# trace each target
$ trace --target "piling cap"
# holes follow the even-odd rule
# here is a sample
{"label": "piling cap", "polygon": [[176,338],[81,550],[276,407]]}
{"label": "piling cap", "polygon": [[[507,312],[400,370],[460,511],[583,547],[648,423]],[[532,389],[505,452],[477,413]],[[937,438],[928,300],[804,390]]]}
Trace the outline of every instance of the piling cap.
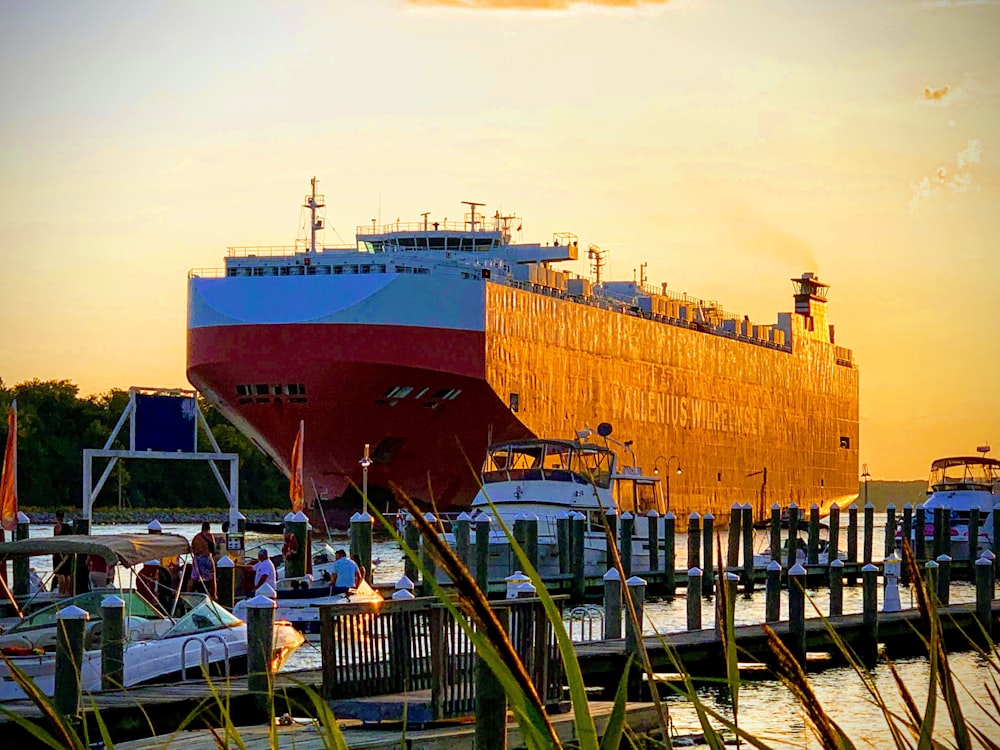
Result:
{"label": "piling cap", "polygon": [[80,620],[89,621],[90,617],[89,613],[85,610],[74,605],[70,605],[58,611],[57,616],[59,620]]}
{"label": "piling cap", "polygon": [[795,503],[794,501],[790,503],[788,507],[789,509],[790,510],[794,508],[797,509],[798,507],[797,503]]}
{"label": "piling cap", "polygon": [[30,523],[30,518],[24,513],[18,510],[17,517],[17,523],[20,524]]}
{"label": "piling cap", "polygon": [[521,570],[515,570],[514,573],[504,579],[505,581],[510,582],[517,582],[528,581],[530,580]]}
{"label": "piling cap", "polygon": [[862,568],[862,572],[876,572],[877,574],[878,568],[874,564],[869,563]]}
{"label": "piling cap", "polygon": [[476,516],[475,520],[477,524],[480,523],[488,524],[492,523],[492,517],[485,512],[481,512]]}
{"label": "piling cap", "polygon": [[990,550],[985,550],[982,556],[983,557],[991,561],[996,560],[996,555]]}
{"label": "piling cap", "polygon": [[395,589],[400,590],[414,590],[414,584],[408,576],[404,575],[395,583]]}
{"label": "piling cap", "polygon": [[706,512],[703,517],[706,520],[714,520],[714,515],[710,512]]}
{"label": "piling cap", "polygon": [[257,596],[253,599],[264,597],[271,599],[276,599],[276,590],[269,584],[265,583],[257,589]]}
{"label": "piling cap", "polygon": [[234,561],[227,555],[224,555],[216,564],[216,568],[233,568],[235,565]]}
{"label": "piling cap", "polygon": [[630,587],[646,586],[648,581],[637,576],[632,576],[625,581],[626,585]]}
{"label": "piling cap", "polygon": [[236,515],[237,520],[241,520],[244,521],[246,520],[246,516],[240,512],[238,510],[235,515]]}
{"label": "piling cap", "polygon": [[908,509],[912,509],[913,507],[911,503],[908,502],[904,504],[903,507],[904,510]]}
{"label": "piling cap", "polygon": [[[262,591],[265,587],[270,589],[269,584],[265,584],[258,589],[258,594],[246,602],[246,608],[251,609],[276,609],[277,605],[274,599],[262,593]],[[275,590],[271,589],[272,593]]]}
{"label": "piling cap", "polygon": [[621,577],[617,569],[615,568],[610,568],[602,577],[604,581],[620,581]]}
{"label": "piling cap", "polygon": [[357,518],[356,520],[361,523],[372,523],[373,519],[371,515],[366,511],[368,510],[364,510],[356,514]]}
{"label": "piling cap", "polygon": [[147,525],[147,529],[148,533],[158,533],[162,532],[162,526],[158,519],[154,519]]}
{"label": "piling cap", "polygon": [[952,562],[953,558],[945,554],[942,554],[935,559],[939,564]]}
{"label": "piling cap", "polygon": [[866,511],[870,509],[874,510],[874,505],[871,501],[867,502],[864,507]]}
{"label": "piling cap", "polygon": [[731,510],[742,510],[742,504],[737,501],[734,501],[731,507]]}
{"label": "piling cap", "polygon": [[409,590],[405,589],[400,589],[395,591],[391,597],[392,600],[410,600],[415,598],[413,593]]}
{"label": "piling cap", "polygon": [[736,574],[731,572],[727,572],[726,575],[727,580],[732,581],[738,581],[740,576]]}
{"label": "piling cap", "polygon": [[674,516],[673,512],[668,511],[664,517],[666,519],[674,520],[675,518],[675,514]]}
{"label": "piling cap", "polygon": [[772,572],[777,571],[781,572],[782,568],[780,562],[773,560],[767,565],[767,570]]}
{"label": "piling cap", "polygon": [[788,574],[790,576],[805,576],[807,573],[806,569],[800,563],[796,563],[789,569]]}
{"label": "piling cap", "polygon": [[533,597],[536,593],[536,587],[529,581],[519,585],[517,588],[517,594],[518,598],[528,598]]}
{"label": "piling cap", "polygon": [[844,561],[838,558],[829,563],[830,567],[837,568],[844,568]]}
{"label": "piling cap", "polygon": [[294,514],[290,512],[289,512],[284,516],[283,521],[286,522],[292,522],[296,519],[294,519]]}
{"label": "piling cap", "polygon": [[144,565],[148,566],[157,567],[160,565],[160,560],[154,559],[155,560],[150,560],[145,562]]}
{"label": "piling cap", "polygon": [[814,509],[819,510],[819,506],[817,503],[813,503],[810,507],[812,509]]}
{"label": "piling cap", "polygon": [[647,512],[647,517],[652,518],[659,518],[659,513],[654,509],[652,509]]}
{"label": "piling cap", "polygon": [[935,570],[939,568],[939,564],[935,561],[934,560],[930,560],[925,564],[925,568]]}
{"label": "piling cap", "polygon": [[124,600],[113,594],[106,597],[102,600],[100,605],[102,609],[124,609],[125,605]]}
{"label": "piling cap", "polygon": [[696,520],[701,518],[697,512],[692,512],[689,516],[689,520]]}
{"label": "piling cap", "polygon": [[989,566],[993,564],[993,560],[986,557],[985,553],[975,561],[975,566]]}
{"label": "piling cap", "polygon": [[289,520],[296,523],[308,522],[308,517],[300,510],[293,514]]}
{"label": "piling cap", "polygon": [[688,577],[697,577],[702,575],[702,570],[697,567],[691,567],[687,572]]}
{"label": "piling cap", "polygon": [[459,521],[471,521],[472,519],[470,515],[464,511],[459,514],[456,520]]}
{"label": "piling cap", "polygon": [[586,516],[582,512],[578,511],[574,511],[572,514],[572,520],[586,520]]}
{"label": "piling cap", "polygon": [[424,519],[429,523],[435,523],[437,520],[433,513],[429,513],[425,514]]}
{"label": "piling cap", "polygon": [[634,517],[632,513],[628,511],[625,511],[621,516],[621,520],[632,520]]}

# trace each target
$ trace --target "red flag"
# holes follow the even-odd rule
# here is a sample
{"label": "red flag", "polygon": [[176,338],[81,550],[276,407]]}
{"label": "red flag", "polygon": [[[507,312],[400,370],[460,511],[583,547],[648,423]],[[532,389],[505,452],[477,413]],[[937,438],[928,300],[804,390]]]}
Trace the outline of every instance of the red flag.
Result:
{"label": "red flag", "polygon": [[0,524],[4,530],[12,531],[16,530],[18,509],[17,490],[17,421],[16,400],[11,405],[8,417],[8,431],[2,471],[0,475]]}
{"label": "red flag", "polygon": [[300,427],[293,446],[291,460],[291,471],[289,493],[293,514],[303,510],[304,504],[303,475],[303,461],[304,421],[300,421]]}

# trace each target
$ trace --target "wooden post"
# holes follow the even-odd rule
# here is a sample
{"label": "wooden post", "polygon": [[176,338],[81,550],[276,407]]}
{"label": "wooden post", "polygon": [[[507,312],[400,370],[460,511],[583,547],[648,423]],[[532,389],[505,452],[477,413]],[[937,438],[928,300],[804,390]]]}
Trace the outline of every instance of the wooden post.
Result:
{"label": "wooden post", "polygon": [[820,510],[818,504],[813,503],[810,508],[810,512],[808,525],[807,548],[807,563],[810,565],[817,565],[819,561]]}
{"label": "wooden post", "polygon": [[620,639],[622,635],[622,580],[616,568],[609,568],[603,577],[604,585],[604,639]]}
{"label": "wooden post", "polygon": [[981,523],[981,512],[979,506],[975,506],[970,509],[968,529],[968,564],[972,567],[979,558],[978,545],[978,541]]}
{"label": "wooden post", "polygon": [[[420,543],[420,531],[411,517],[407,515],[404,531],[404,545],[415,553],[419,555],[421,546]],[[416,562],[408,556],[404,556],[404,574],[412,581],[417,582],[419,579],[419,570]]]}
{"label": "wooden post", "polygon": [[[901,550],[904,542],[909,545],[912,553],[914,548],[913,529],[913,505],[907,502],[903,507],[901,534]],[[909,571],[904,564],[901,571],[901,582],[904,586],[909,584]]]}
{"label": "wooden post", "polygon": [[780,620],[780,608],[781,574],[782,568],[780,562],[773,560],[767,565],[765,596],[765,622],[776,622]]}
{"label": "wooden post", "polygon": [[857,581],[856,574],[858,559],[858,509],[856,503],[852,503],[848,510],[847,562],[852,564],[849,571],[846,582],[848,586],[855,586]]}
{"label": "wooden post", "polygon": [[676,557],[675,553],[676,531],[676,521],[673,512],[668,512],[664,517],[664,557],[663,564],[665,573],[664,584],[665,591],[667,596],[672,597],[675,595],[676,587],[675,572],[676,574]]}
{"label": "wooden post", "polygon": [[707,596],[711,595],[715,587],[714,534],[714,516],[709,512],[703,516],[703,566],[702,591]]}
{"label": "wooden post", "polygon": [[[311,554],[308,530],[309,525],[307,516],[301,511],[285,516],[285,532],[294,543],[290,545],[291,553],[288,559],[284,561],[285,571],[285,576],[289,578],[300,578],[306,575],[311,558]],[[353,554],[357,553],[355,547],[354,517],[352,517],[351,545]],[[370,566],[370,559],[365,569]],[[360,557],[364,562],[364,555]]]}
{"label": "wooden post", "polygon": [[[507,698],[501,683],[481,658],[476,659],[476,693],[475,736],[474,745],[477,750],[507,750]],[[504,630],[510,631],[510,612],[508,607],[500,607],[493,609]]]}
{"label": "wooden post", "polygon": [[788,508],[788,548],[786,552],[786,566],[790,572],[797,560],[799,521],[799,509],[796,503],[792,502]]}
{"label": "wooden post", "polygon": [[753,525],[753,512],[752,507],[749,503],[745,503],[742,508],[743,563],[743,588],[746,593],[752,593],[754,589],[754,574],[753,551],[754,532]]}
{"label": "wooden post", "polygon": [[694,630],[698,630],[702,629],[701,584],[702,572],[698,567],[693,567],[688,570],[687,601],[687,628],[689,631]]}
{"label": "wooden post", "polygon": [[657,571],[660,569],[659,519],[659,514],[654,508],[647,513],[647,536],[649,543],[649,571]]}
{"label": "wooden post", "polygon": [[125,613],[125,601],[114,595],[109,595],[101,601],[101,690],[124,689],[124,681]]}
{"label": "wooden post", "polygon": [[829,613],[831,617],[843,615],[843,576],[844,564],[842,560],[838,559],[833,559],[829,566]]}
{"label": "wooden post", "polygon": [[896,515],[896,509],[894,505],[890,503],[886,509],[887,516],[885,530],[884,558],[890,557],[895,549]]}
{"label": "wooden post", "polygon": [[932,551],[934,559],[946,554],[944,545],[943,536],[947,533],[945,515],[948,509],[941,506],[933,508],[933,546]]}
{"label": "wooden post", "polygon": [[701,563],[700,546],[700,516],[696,513],[692,512],[689,517],[688,521],[687,538],[687,565],[688,569],[699,569]]}
{"label": "wooden post", "polygon": [[730,517],[728,533],[727,555],[726,562],[727,570],[733,570],[738,568],[739,564],[739,559],[741,536],[742,514],[742,506],[739,502],[734,502],[730,510]]}
{"label": "wooden post", "polygon": [[736,594],[738,590],[739,576],[731,572],[724,572],[719,575],[719,586],[716,598],[716,611],[715,624],[716,636],[721,642],[727,635],[727,627],[726,612],[730,613],[730,617],[735,617]]}
{"label": "wooden post", "polygon": [[235,592],[236,588],[235,575],[236,569],[233,560],[227,555],[223,555],[216,564],[217,589],[218,603],[227,608],[232,609],[235,603]]}
{"label": "wooden post", "polygon": [[800,563],[796,563],[789,569],[788,576],[789,622],[789,631],[790,641],[788,645],[789,650],[800,665],[804,665],[806,657],[805,624],[805,590],[806,570]]}
{"label": "wooden post", "polygon": [[979,622],[988,638],[993,639],[993,624],[992,609],[993,587],[992,560],[984,556],[974,562],[976,593],[976,611]]}
{"label": "wooden post", "polygon": [[605,510],[606,534],[606,548],[605,565],[608,569],[613,566],[614,554],[613,550],[617,547],[618,527],[618,518],[615,508],[609,508]]}
{"label": "wooden post", "polygon": [[273,646],[273,626],[276,601],[267,596],[257,595],[246,602],[247,614],[247,680],[248,692],[254,696],[254,701],[258,714],[270,722],[273,712],[272,672],[271,665]]}
{"label": "wooden post", "polygon": [[81,689],[80,684],[80,675],[84,651],[84,637],[86,624],[89,619],[89,613],[78,607],[71,605],[60,610],[57,615],[57,636],[53,702],[56,709],[65,716],[74,716],[78,714]]}
{"label": "wooden post", "polygon": [[539,521],[537,516],[533,514],[526,514],[524,518],[524,551],[532,567],[537,571],[539,558],[538,533],[538,529]]}
{"label": "wooden post", "polygon": [[769,539],[772,560],[781,563],[781,552],[782,540],[781,533],[782,529],[781,522],[781,508],[777,503],[773,503],[770,510]]}
{"label": "wooden post", "polygon": [[[433,593],[432,582],[435,582],[437,574],[436,568],[436,564],[430,550],[430,545],[423,544],[421,550],[421,561],[424,569],[427,573],[426,577],[422,577],[420,584],[420,596],[429,596]],[[437,518],[431,513],[426,513],[425,519],[432,529],[436,529]]]}
{"label": "wooden post", "polygon": [[585,536],[587,525],[587,518],[581,512],[577,511],[573,513],[570,523],[572,538],[572,551],[571,562],[573,575],[572,594],[573,601],[578,602],[583,601],[585,594]]}
{"label": "wooden post", "polygon": [[[89,572],[87,564],[87,555],[73,555],[72,565],[73,585],[73,594],[76,595],[89,591]],[[88,535],[90,532],[90,519],[74,519],[72,532],[76,535]]]}
{"label": "wooden post", "polygon": [[489,580],[489,548],[492,518],[483,512],[476,517],[476,563],[475,572],[477,585],[483,593],[487,593]]}
{"label": "wooden post", "polygon": [[458,516],[453,525],[453,529],[456,555],[466,568],[471,571],[473,568],[473,563],[471,551],[471,516],[466,512],[462,512]]}
{"label": "wooden post", "polygon": [[925,581],[926,591],[929,599],[935,607],[937,607],[938,591],[937,581],[939,565],[935,560],[929,560],[925,565]]}
{"label": "wooden post", "polygon": [[[522,550],[526,550],[527,540],[527,532],[526,528],[527,522],[527,516],[523,513],[518,513],[514,518],[511,530],[515,544],[521,547]],[[512,548],[510,553],[509,566],[519,570],[522,566]]]}
{"label": "wooden post", "polygon": [[950,605],[951,564],[953,559],[947,554],[937,557],[938,568],[937,587],[937,595],[941,606],[946,607]]}
{"label": "wooden post", "polygon": [[829,521],[828,565],[839,558],[840,544],[841,519],[840,508],[835,502],[830,508]]}
{"label": "wooden post", "polygon": [[867,503],[864,508],[863,525],[863,557],[862,561],[865,566],[873,562],[874,527],[874,507],[872,503]]}
{"label": "wooden post", "polygon": [[563,511],[556,515],[556,539],[559,568],[559,573],[564,575],[570,573],[571,568],[570,563],[571,540],[570,531],[570,524],[571,512],[567,511]]}
{"label": "wooden post", "polygon": [[[369,512],[365,511],[352,516],[350,525],[351,554],[358,556],[365,570],[366,580],[371,584],[372,578],[372,556],[373,520]],[[305,526],[302,526],[302,533],[305,534]]]}
{"label": "wooden post", "polygon": [[621,531],[619,545],[619,553],[621,560],[622,566],[625,576],[631,577],[633,561],[632,559],[635,519],[631,512],[626,511],[621,516],[620,522],[621,526]]}
{"label": "wooden post", "polygon": [[644,611],[645,593],[647,582],[639,577],[634,576],[627,579],[625,583],[628,589],[636,616],[636,622],[631,618],[631,610],[625,620],[625,638],[626,654],[633,654],[638,653],[638,642],[642,637],[644,617]]}
{"label": "wooden post", "polygon": [[865,663],[872,663],[877,656],[878,629],[877,594],[878,583],[877,579],[878,571],[876,566],[870,563],[862,567],[863,605],[862,619],[863,627],[863,636],[859,645],[859,654]]}
{"label": "wooden post", "polygon": [[926,528],[927,524],[926,509],[923,504],[918,504],[915,509],[914,532],[914,555],[918,563],[924,562],[927,558],[926,547]]}
{"label": "wooden post", "polygon": [[[13,577],[13,595],[18,596],[28,596],[30,592],[30,557],[18,557],[13,559],[12,571]],[[24,540],[29,538],[29,530],[30,518],[20,510],[17,514],[17,523],[14,535],[15,540]]]}

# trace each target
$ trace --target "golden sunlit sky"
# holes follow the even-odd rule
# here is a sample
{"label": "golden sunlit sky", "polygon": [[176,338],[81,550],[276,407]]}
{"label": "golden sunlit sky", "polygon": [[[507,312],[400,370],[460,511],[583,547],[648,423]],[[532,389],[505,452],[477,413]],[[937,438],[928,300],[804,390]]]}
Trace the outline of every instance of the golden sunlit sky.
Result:
{"label": "golden sunlit sky", "polygon": [[933,457],[965,453],[991,439],[1000,454],[1000,7],[996,0],[802,2],[783,0],[576,3],[571,0],[368,0],[364,2],[0,2],[0,324],[0,377],[9,386],[31,378],[73,380],[85,395],[127,386],[185,386],[186,278],[190,268],[220,267],[227,246],[293,244],[309,177],[317,175],[328,205],[326,243],[351,242],[358,223],[461,216],[463,199],[524,216],[524,241],[550,241],[553,232],[570,231],[609,250],[609,275],[628,280],[643,261],[651,282],[722,303],[727,310],[767,323],[792,306],[790,278],[810,269],[831,285],[830,312],[839,344],[853,348],[861,373],[861,458],[876,479],[923,479]]}

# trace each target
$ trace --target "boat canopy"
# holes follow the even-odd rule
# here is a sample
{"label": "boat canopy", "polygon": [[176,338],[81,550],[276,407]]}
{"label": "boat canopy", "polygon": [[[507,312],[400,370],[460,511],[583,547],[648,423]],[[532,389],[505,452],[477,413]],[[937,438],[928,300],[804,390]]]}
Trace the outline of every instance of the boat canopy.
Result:
{"label": "boat canopy", "polygon": [[0,560],[54,554],[100,555],[112,565],[121,564],[129,567],[152,560],[188,554],[190,550],[188,540],[177,534],[110,534],[106,535],[74,535],[29,539],[0,544]]}
{"label": "boat canopy", "polygon": [[595,483],[598,487],[606,489],[610,487],[615,460],[614,454],[610,449],[590,444],[583,444],[570,441],[537,439],[514,441],[496,444],[489,448],[481,475],[484,484],[503,481],[522,481],[541,480],[574,482],[582,484]]}
{"label": "boat canopy", "polygon": [[934,491],[955,491],[981,489],[991,490],[995,483],[1000,482],[1000,460],[978,456],[943,457],[934,461],[931,466],[930,489]]}

